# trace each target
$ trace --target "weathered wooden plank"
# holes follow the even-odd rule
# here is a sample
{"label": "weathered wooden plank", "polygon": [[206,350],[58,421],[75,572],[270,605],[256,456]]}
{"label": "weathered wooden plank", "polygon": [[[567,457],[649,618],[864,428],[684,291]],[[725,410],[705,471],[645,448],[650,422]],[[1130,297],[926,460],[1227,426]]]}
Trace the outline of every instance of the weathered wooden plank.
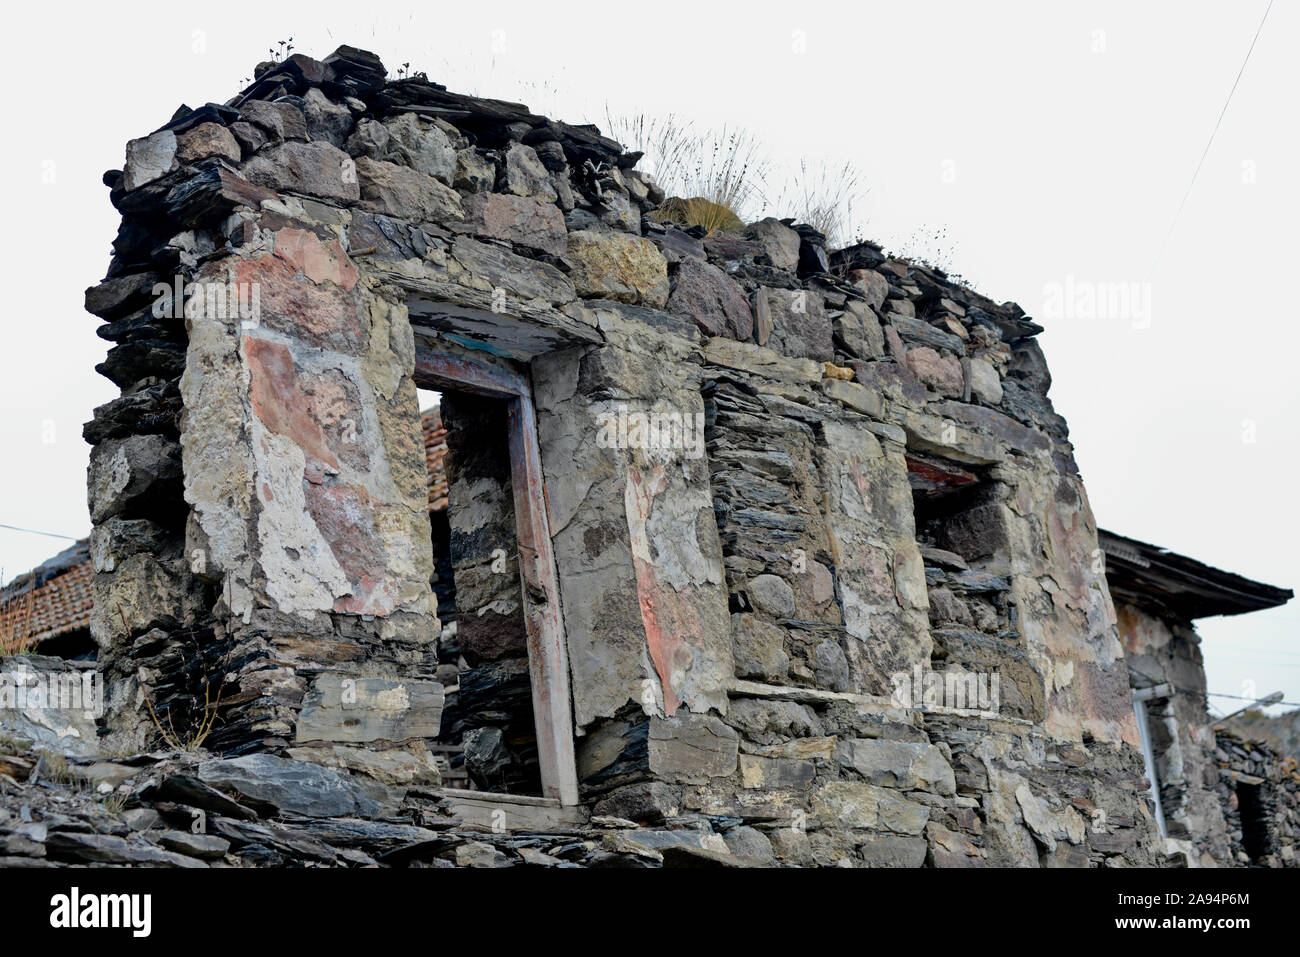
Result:
{"label": "weathered wooden plank", "polygon": [[462,821],[462,826],[479,827],[497,832],[504,831],[549,831],[582,828],[587,822],[587,813],[577,806],[563,806],[554,799],[545,804],[533,803],[541,799],[444,788],[441,796],[450,811]]}
{"label": "weathered wooden plank", "polygon": [[547,808],[557,808],[561,806],[559,801],[554,798],[530,795],[516,795],[494,792],[445,787],[431,790],[439,797],[451,800],[468,801],[496,804],[515,804]]}
{"label": "weathered wooden plank", "polygon": [[573,738],[570,681],[566,640],[562,621],[558,578],[546,514],[544,485],[531,392],[527,387],[510,404],[508,412],[511,465],[529,655],[540,769],[544,793],[570,806],[578,803],[578,793]]}
{"label": "weathered wooden plank", "polygon": [[514,398],[528,390],[528,381],[523,375],[507,367],[448,354],[417,346],[415,376],[418,387],[436,390],[459,391],[496,398]]}

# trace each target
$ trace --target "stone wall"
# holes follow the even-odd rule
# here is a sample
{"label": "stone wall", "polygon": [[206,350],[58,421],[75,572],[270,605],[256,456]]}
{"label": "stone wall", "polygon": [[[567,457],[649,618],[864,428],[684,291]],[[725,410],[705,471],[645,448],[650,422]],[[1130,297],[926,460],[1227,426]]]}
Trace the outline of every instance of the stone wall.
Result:
{"label": "stone wall", "polygon": [[1273,750],[1283,757],[1300,758],[1300,708],[1273,716],[1269,716],[1258,710],[1251,709],[1228,722],[1232,730],[1244,738],[1263,741]]}
{"label": "stone wall", "polygon": [[1124,642],[1134,688],[1168,684],[1172,694],[1147,701],[1148,719],[1167,834],[1196,859],[1209,863],[1227,861],[1229,852],[1219,788],[1219,771],[1215,757],[1215,731],[1207,711],[1206,682],[1199,637],[1190,622],[1179,622],[1175,617],[1125,602],[1117,605],[1120,633]]}
{"label": "stone wall", "polygon": [[1246,739],[1229,729],[1216,725],[1215,757],[1218,768],[1217,790],[1224,812],[1229,853],[1222,859],[1225,864],[1241,866],[1300,867],[1297,845],[1300,841],[1300,771],[1295,758],[1281,756],[1261,742]]}
{"label": "stone wall", "polygon": [[[182,716],[221,689],[215,747],[279,751],[364,771],[374,750],[401,744],[414,762],[439,731],[438,636],[416,386],[420,355],[468,358],[530,376],[569,659],[581,799],[598,812],[641,823],[646,844],[698,839],[757,860],[822,865],[1148,864],[1155,850],[1126,670],[1092,517],[1031,319],[925,266],[890,258],[868,243],[830,255],[815,229],[772,219],[711,237],[655,216],[664,196],[615,142],[509,103],[458,96],[420,77],[389,82],[373,56],[344,47],[320,63],[300,55],[260,68],[254,85],[228,104],[181,111],[159,131],[128,144],[126,167],[105,177],[123,220],[107,280],[86,295],[114,347],[101,370],[124,389],[89,425],[97,637],[111,682],[113,734],[140,742],[152,733],[144,700]],[[179,319],[156,318],[156,282],[232,289],[237,308],[192,308]],[[961,702],[928,697],[934,673],[963,688],[998,678],[998,694]]]}

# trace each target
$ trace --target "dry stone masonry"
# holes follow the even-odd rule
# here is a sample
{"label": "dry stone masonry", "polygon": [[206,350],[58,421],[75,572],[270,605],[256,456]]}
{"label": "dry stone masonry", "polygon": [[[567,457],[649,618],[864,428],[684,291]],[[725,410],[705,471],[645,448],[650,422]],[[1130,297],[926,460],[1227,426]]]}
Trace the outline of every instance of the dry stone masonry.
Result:
{"label": "dry stone masonry", "polygon": [[[1246,741],[1235,732],[1243,729],[1246,738],[1259,738],[1259,722],[1213,722],[1207,711],[1207,683],[1195,619],[1214,614],[1234,614],[1282,604],[1292,596],[1289,591],[1251,581],[1151,545],[1103,531],[1100,539],[1107,558],[1108,582],[1116,610],[1135,700],[1145,726],[1144,743],[1149,759],[1147,774],[1159,799],[1158,821],[1168,850],[1184,855],[1191,863],[1296,866],[1300,780],[1295,759],[1300,752],[1287,740]],[[1243,834],[1249,834],[1250,851],[1243,850]]]}
{"label": "dry stone masonry", "polygon": [[[1095,525],[1033,322],[1015,303],[997,303],[932,268],[890,257],[870,242],[831,252],[814,228],[774,218],[712,235],[655,216],[666,197],[630,154],[594,129],[539,117],[518,104],[454,94],[421,76],[392,80],[374,55],[345,46],[320,62],[301,55],[259,67],[255,82],[231,102],[180,109],[162,128],[127,144],[125,167],[104,177],[122,221],[106,279],[85,296],[112,348],[99,370],[123,390],[88,422],[95,638],[109,696],[103,734],[122,753],[157,746],[160,727],[183,733],[215,711],[206,760],[149,763],[141,801],[169,821],[186,801],[215,809],[225,825],[208,847],[174,836],[150,854],[241,855],[241,861],[535,863],[680,860],[822,866],[1097,866],[1154,864],[1164,857],[1149,801],[1125,658]],[[481,842],[448,839],[440,744],[454,739],[478,788],[513,793],[529,827],[604,828],[595,841]],[[417,386],[443,389],[449,555],[435,556]],[[572,740],[576,800],[547,783],[547,740],[533,718],[551,716]],[[538,699],[541,662],[564,661],[568,700]],[[531,499],[520,483],[529,448],[540,457],[545,493]],[[456,820],[473,821],[491,801],[457,792]],[[315,777],[329,778],[331,807],[300,806]],[[455,581],[454,628],[438,619],[448,581]],[[528,384],[511,406],[492,389],[505,380]],[[348,839],[327,817],[368,818]],[[546,614],[559,623],[562,646],[544,644]],[[545,528],[549,550],[519,528]]]}

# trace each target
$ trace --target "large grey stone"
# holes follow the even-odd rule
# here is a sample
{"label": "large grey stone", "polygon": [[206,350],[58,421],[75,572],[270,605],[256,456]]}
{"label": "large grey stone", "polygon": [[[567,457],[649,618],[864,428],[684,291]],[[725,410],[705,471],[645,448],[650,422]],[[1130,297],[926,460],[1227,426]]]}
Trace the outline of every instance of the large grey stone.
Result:
{"label": "large grey stone", "polygon": [[750,826],[741,826],[732,830],[725,835],[726,845],[734,856],[761,864],[770,865],[775,859],[772,843],[764,833]]}
{"label": "large grey stone", "polygon": [[321,744],[287,749],[286,754],[295,760],[311,762],[325,767],[361,773],[389,786],[423,785],[435,787],[441,785],[441,772],[424,742],[416,741],[403,748],[393,748],[381,751],[336,744]]}
{"label": "large grey stone", "polygon": [[875,835],[868,838],[857,847],[867,867],[896,868],[918,868],[924,866],[928,845],[924,838],[889,835]]}
{"label": "large grey stone", "polygon": [[811,866],[814,862],[808,834],[802,829],[783,827],[770,831],[768,837],[776,858],[785,864],[802,867]]}
{"label": "large grey stone", "polygon": [[467,147],[456,152],[456,167],[453,184],[456,189],[468,192],[490,192],[495,185],[496,167],[494,163],[473,147]]}
{"label": "large grey stone", "polygon": [[454,183],[457,165],[456,151],[445,133],[435,124],[424,122],[413,113],[407,113],[383,122],[389,133],[389,153],[401,162],[415,170],[435,178],[445,185],[450,186]]}
{"label": "large grey stone", "polygon": [[332,103],[318,88],[313,87],[304,94],[303,99],[307,130],[312,140],[328,142],[337,147],[343,147],[347,141],[353,125],[352,114],[345,105]]}
{"label": "large grey stone", "polygon": [[754,295],[754,307],[758,342],[789,356],[810,358],[820,362],[834,359],[832,326],[820,294],[813,290],[791,290],[760,287]]}
{"label": "large grey stone", "polygon": [[822,391],[829,397],[858,412],[874,417],[880,417],[883,413],[883,402],[880,392],[855,382],[832,378],[822,379]]}
{"label": "large grey stone", "polygon": [[844,651],[836,641],[826,638],[813,649],[812,665],[818,686],[835,691],[845,691],[850,689],[852,685],[850,670]]}
{"label": "large grey stone", "polygon": [[359,157],[356,161],[356,173],[359,183],[359,193],[363,206],[377,212],[413,223],[458,221],[465,218],[459,194],[432,176],[417,169],[373,160],[368,157]]}
{"label": "large grey stone", "polygon": [[122,184],[123,190],[130,191],[159,178],[171,169],[177,150],[177,137],[169,130],[163,130],[142,138],[127,142]]}
{"label": "large grey stone", "polygon": [[753,333],[753,317],[749,303],[741,287],[718,268],[702,260],[687,257],[678,264],[672,277],[672,291],[668,299],[666,308],[668,312],[692,320],[703,333],[710,336],[722,336],[741,341],[749,341]]}
{"label": "large grey stone", "polygon": [[657,825],[677,815],[681,808],[680,789],[659,781],[641,782],[616,789],[600,800],[594,807],[594,814],[620,818],[644,824]]}
{"label": "large grey stone", "polygon": [[358,123],[346,142],[345,150],[354,157],[366,156],[380,161],[387,155],[391,138],[388,128],[378,121],[370,119],[363,119]]}
{"label": "large grey stone", "polygon": [[757,698],[742,698],[734,701],[729,712],[729,721],[757,743],[766,744],[791,738],[822,735],[823,731],[821,723],[814,712],[807,706],[798,702]]}
{"label": "large grey stone", "polygon": [[229,129],[217,123],[203,123],[184,133],[177,140],[176,158],[179,163],[186,164],[213,156],[218,156],[238,164],[241,158],[241,150],[234,136]]}
{"label": "large grey stone", "polygon": [[558,306],[575,299],[574,286],[561,271],[548,263],[519,256],[494,244],[483,243],[466,236],[456,238],[452,248],[452,255],[456,263],[465,269],[468,275],[462,278],[463,284],[472,286],[485,280],[494,287],[498,287],[526,301],[541,300]]}
{"label": "large grey stone", "polygon": [[870,269],[858,269],[850,272],[848,278],[859,287],[868,305],[874,310],[879,311],[888,296],[890,285],[888,280],[880,273]]}
{"label": "large grey stone", "polygon": [[836,744],[835,758],[842,766],[853,769],[870,784],[903,789],[922,789],[946,795],[955,794],[955,779],[953,770],[937,747],[928,744],[874,739],[845,739]]}
{"label": "large grey stone", "polygon": [[230,842],[214,835],[199,834],[175,830],[165,830],[157,835],[158,842],[168,849],[194,858],[207,859],[221,859],[231,847]]}
{"label": "large grey stone", "polygon": [[792,758],[768,757],[745,754],[738,758],[742,786],[751,789],[804,789],[810,785],[815,775],[815,766],[813,760]]}
{"label": "large grey stone", "polygon": [[152,866],[157,867],[207,867],[205,863],[192,857],[159,848],[136,836],[125,838],[112,835],[63,831],[50,834],[46,841],[47,852],[51,857],[95,864]]}
{"label": "large grey stone", "polygon": [[870,359],[884,355],[886,351],[884,332],[875,314],[865,302],[850,299],[846,304],[844,309],[832,317],[833,334],[850,354],[861,359]]}
{"label": "large grey stone", "polygon": [[466,219],[478,235],[503,240],[562,256],[567,246],[567,233],[562,213],[554,204],[537,198],[495,193],[479,193],[464,199]]}
{"label": "large grey stone", "polygon": [[138,505],[147,501],[156,504],[159,492],[172,483],[178,482],[182,475],[180,446],[173,440],[161,435],[134,435],[101,443],[92,451],[88,475],[88,503],[92,521],[96,524],[131,511]]}
{"label": "large grey stone", "polygon": [[318,198],[347,203],[354,202],[361,196],[353,159],[341,150],[327,142],[307,142],[290,141],[264,150],[247,162],[243,168],[244,177],[251,183],[280,191],[299,193]]}
{"label": "large grey stone", "polygon": [[969,359],[969,376],[971,392],[977,398],[989,405],[997,405],[1001,403],[1003,395],[1003,389],[1000,376],[990,363],[983,359],[976,357]]}
{"label": "large grey stone", "polygon": [[965,349],[962,340],[954,334],[944,331],[929,323],[910,316],[894,313],[889,316],[890,323],[904,342],[928,347],[937,351],[946,349],[958,355],[964,355]]}
{"label": "large grey stone", "polygon": [[252,807],[299,814],[309,817],[340,817],[372,814],[379,808],[348,775],[312,764],[284,759],[267,754],[251,754],[228,760],[212,760],[199,765],[196,774],[201,782],[235,797],[242,803]]}
{"label": "large grey stone", "polygon": [[908,800],[895,791],[870,785],[847,781],[835,781],[820,786],[814,794],[812,809],[814,815],[823,827],[864,828],[878,828],[896,833],[915,835],[921,834],[929,817],[930,808]]}
{"label": "large grey stone", "polygon": [[524,197],[534,197],[546,203],[554,203],[558,198],[549,173],[532,147],[518,143],[513,143],[505,154],[505,187],[509,193]]}
{"label": "large grey stone", "polygon": [[762,245],[764,253],[774,267],[792,271],[796,269],[799,263],[800,239],[798,232],[774,218],[769,217],[749,225],[746,229],[746,237],[760,241]]}
{"label": "large grey stone", "polygon": [[379,741],[397,742],[415,738],[433,738],[438,736],[444,700],[443,685],[431,681],[341,677],[336,675],[321,675],[314,680],[305,698],[296,726],[296,740],[300,743],[317,741],[347,743],[363,743]]}
{"label": "large grey stone", "polygon": [[878,789],[868,785],[845,781],[836,781],[820,786],[813,797],[812,812],[819,824],[827,828],[875,828],[879,819],[878,808]]}
{"label": "large grey stone", "polygon": [[747,587],[748,594],[755,607],[761,611],[778,618],[788,618],[794,616],[795,600],[793,588],[783,579],[773,574],[763,574],[751,579]]}
{"label": "large grey stone", "polygon": [[774,681],[783,680],[787,675],[790,661],[784,647],[784,632],[779,627],[748,614],[733,614],[732,620],[733,658],[737,677]]}
{"label": "large grey stone", "polygon": [[0,657],[0,734],[31,743],[36,748],[59,753],[84,755],[98,751],[96,719],[103,714],[102,681],[92,668],[85,668],[59,658],[34,655]]}
{"label": "large grey stone", "polygon": [[738,749],[738,733],[713,715],[696,715],[680,710],[673,718],[653,718],[649,733],[649,763],[651,771],[658,776],[680,783],[705,784],[711,778],[728,775],[736,769]]}

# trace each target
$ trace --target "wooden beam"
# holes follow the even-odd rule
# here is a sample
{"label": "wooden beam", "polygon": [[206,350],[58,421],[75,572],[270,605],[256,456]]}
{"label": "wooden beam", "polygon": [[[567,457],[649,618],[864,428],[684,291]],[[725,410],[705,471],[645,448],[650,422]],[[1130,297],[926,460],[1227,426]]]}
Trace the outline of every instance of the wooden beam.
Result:
{"label": "wooden beam", "polygon": [[528,380],[522,373],[502,365],[437,352],[417,345],[416,352],[415,381],[420,388],[456,391],[497,398],[513,398],[529,392]]}
{"label": "wooden beam", "polygon": [[533,701],[543,794],[558,799],[562,805],[578,804],[578,797],[567,647],[561,611],[558,574],[551,545],[545,493],[531,389],[511,400],[508,412],[511,465]]}

